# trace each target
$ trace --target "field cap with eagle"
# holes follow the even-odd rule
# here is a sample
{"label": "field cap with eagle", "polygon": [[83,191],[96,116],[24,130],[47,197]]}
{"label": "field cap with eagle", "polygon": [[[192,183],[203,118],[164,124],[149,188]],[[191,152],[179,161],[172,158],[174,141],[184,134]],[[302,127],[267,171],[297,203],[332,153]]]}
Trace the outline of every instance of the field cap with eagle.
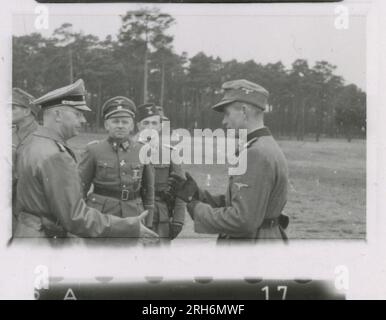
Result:
{"label": "field cap with eagle", "polygon": [[158,115],[162,117],[161,113],[160,112],[159,106],[157,106],[153,103],[148,103],[141,105],[138,107],[137,114],[137,122],[139,122],[148,117]]}
{"label": "field cap with eagle", "polygon": [[12,98],[10,102],[10,104],[20,107],[27,108],[31,109],[32,114],[36,117],[40,109],[39,106],[32,103],[35,98],[30,94],[23,90],[19,88],[13,88],[12,91]]}
{"label": "field cap with eagle", "polygon": [[243,79],[234,80],[223,83],[222,88],[224,92],[224,95],[221,101],[214,105],[212,109],[219,112],[223,112],[224,107],[229,104],[235,102],[242,102],[250,104],[264,111],[268,101],[269,93],[266,89],[259,85],[250,81]]}
{"label": "field cap with eagle", "polygon": [[34,104],[41,106],[42,110],[46,110],[54,107],[61,106],[66,106],[74,108],[81,111],[91,111],[91,109],[87,106],[86,102],[85,97],[86,92],[83,79],[80,79],[75,82],[67,86],[62,87],[52,91],[33,101]]}
{"label": "field cap with eagle", "polygon": [[130,117],[134,119],[136,111],[136,107],[134,102],[128,98],[123,96],[116,96],[106,101],[102,107],[102,113],[105,120],[110,119],[108,118],[126,117]]}

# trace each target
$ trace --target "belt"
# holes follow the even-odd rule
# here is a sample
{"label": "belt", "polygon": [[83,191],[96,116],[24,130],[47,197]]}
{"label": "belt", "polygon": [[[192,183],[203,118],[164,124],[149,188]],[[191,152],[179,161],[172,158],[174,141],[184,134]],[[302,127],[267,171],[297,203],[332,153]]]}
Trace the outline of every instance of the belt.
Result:
{"label": "belt", "polygon": [[[262,223],[259,228],[260,229],[269,229],[275,227],[279,225],[279,218],[272,218],[270,219],[264,219]],[[230,236],[226,234],[220,234],[219,237],[219,239],[229,239],[236,240],[241,238],[239,238]],[[245,240],[244,238],[243,240]]]}
{"label": "belt", "polygon": [[140,197],[140,192],[138,191],[132,191],[125,189],[119,191],[106,189],[95,186],[93,193],[94,191],[94,193],[99,195],[113,198],[124,201],[134,200]]}

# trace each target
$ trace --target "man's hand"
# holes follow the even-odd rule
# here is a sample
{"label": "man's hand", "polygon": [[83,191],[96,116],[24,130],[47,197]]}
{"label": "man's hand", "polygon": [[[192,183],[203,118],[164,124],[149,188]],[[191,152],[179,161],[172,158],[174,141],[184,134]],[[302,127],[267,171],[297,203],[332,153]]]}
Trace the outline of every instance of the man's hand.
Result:
{"label": "man's hand", "polygon": [[146,227],[143,223],[144,222],[146,217],[149,213],[147,209],[138,216],[138,218],[140,221],[139,241],[141,243],[145,245],[150,244],[155,244],[159,243],[160,239],[158,234]]}
{"label": "man's hand", "polygon": [[188,172],[185,173],[185,178],[174,172],[172,172],[169,177],[168,182],[171,192],[174,193],[177,197],[186,202],[190,202],[197,196],[198,192],[198,185]]}
{"label": "man's hand", "polygon": [[67,231],[61,226],[44,217],[42,217],[41,220],[42,228],[45,233],[47,237],[51,238],[55,237],[62,238],[67,236]]}
{"label": "man's hand", "polygon": [[183,224],[178,222],[172,222],[170,223],[169,236],[171,240],[172,240],[176,238],[182,230],[183,226]]}

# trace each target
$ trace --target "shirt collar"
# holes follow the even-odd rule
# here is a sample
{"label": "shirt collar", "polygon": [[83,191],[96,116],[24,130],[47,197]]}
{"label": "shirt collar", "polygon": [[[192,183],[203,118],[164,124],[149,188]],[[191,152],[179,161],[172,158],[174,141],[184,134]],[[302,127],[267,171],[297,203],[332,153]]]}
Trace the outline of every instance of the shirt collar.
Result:
{"label": "shirt collar", "polygon": [[114,150],[117,151],[120,146],[123,150],[127,151],[131,144],[131,143],[129,138],[121,139],[117,139],[110,137],[108,137],[108,141]]}
{"label": "shirt collar", "polygon": [[264,128],[257,129],[251,132],[247,135],[247,143],[248,143],[253,139],[258,138],[264,136],[271,136],[271,133],[268,127],[262,127]]}

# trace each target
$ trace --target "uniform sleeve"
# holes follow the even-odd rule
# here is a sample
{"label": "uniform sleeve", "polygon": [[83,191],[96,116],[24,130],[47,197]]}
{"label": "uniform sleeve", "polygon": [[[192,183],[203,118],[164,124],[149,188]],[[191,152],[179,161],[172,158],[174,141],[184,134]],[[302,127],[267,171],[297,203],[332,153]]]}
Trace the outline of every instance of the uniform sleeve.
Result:
{"label": "uniform sleeve", "polygon": [[198,193],[198,197],[199,201],[203,202],[209,205],[214,208],[223,207],[225,206],[225,195],[212,195],[209,191],[205,190],[199,189]]}
{"label": "uniform sleeve", "polygon": [[[175,200],[173,216],[173,222],[175,222],[183,224],[185,220],[186,208],[186,203],[182,200],[178,198],[175,199]],[[183,175],[183,171],[180,165],[175,164],[171,163],[170,167],[170,171],[178,174],[182,176]]]}
{"label": "uniform sleeve", "polygon": [[83,192],[83,196],[86,197],[88,192],[90,188],[95,175],[95,169],[96,171],[95,162],[92,152],[87,145],[85,152],[82,154],[78,169],[79,170],[79,174],[82,182]]}
{"label": "uniform sleeve", "polygon": [[147,215],[145,223],[147,227],[152,227],[153,221],[154,202],[155,194],[155,176],[154,167],[151,165],[145,165],[143,171],[142,184],[141,189],[142,199],[145,210],[149,211],[148,217]]}
{"label": "uniform sleeve", "polygon": [[70,156],[63,152],[50,157],[43,162],[39,170],[46,198],[51,212],[60,222],[63,227],[69,232],[80,237],[129,237],[138,238],[140,226],[137,218],[121,218],[101,213],[95,209],[88,207],[82,197],[82,190],[80,178],[77,169],[76,164]]}
{"label": "uniform sleeve", "polygon": [[188,206],[188,210],[192,210],[194,216],[195,230],[198,233],[223,233],[237,237],[249,237],[256,232],[264,219],[270,195],[274,181],[274,170],[266,156],[258,152],[258,150],[248,151],[247,170],[245,174],[231,177],[228,191],[231,195],[230,202],[230,206],[226,206],[217,208],[213,208],[209,205],[199,201],[192,202]]}

